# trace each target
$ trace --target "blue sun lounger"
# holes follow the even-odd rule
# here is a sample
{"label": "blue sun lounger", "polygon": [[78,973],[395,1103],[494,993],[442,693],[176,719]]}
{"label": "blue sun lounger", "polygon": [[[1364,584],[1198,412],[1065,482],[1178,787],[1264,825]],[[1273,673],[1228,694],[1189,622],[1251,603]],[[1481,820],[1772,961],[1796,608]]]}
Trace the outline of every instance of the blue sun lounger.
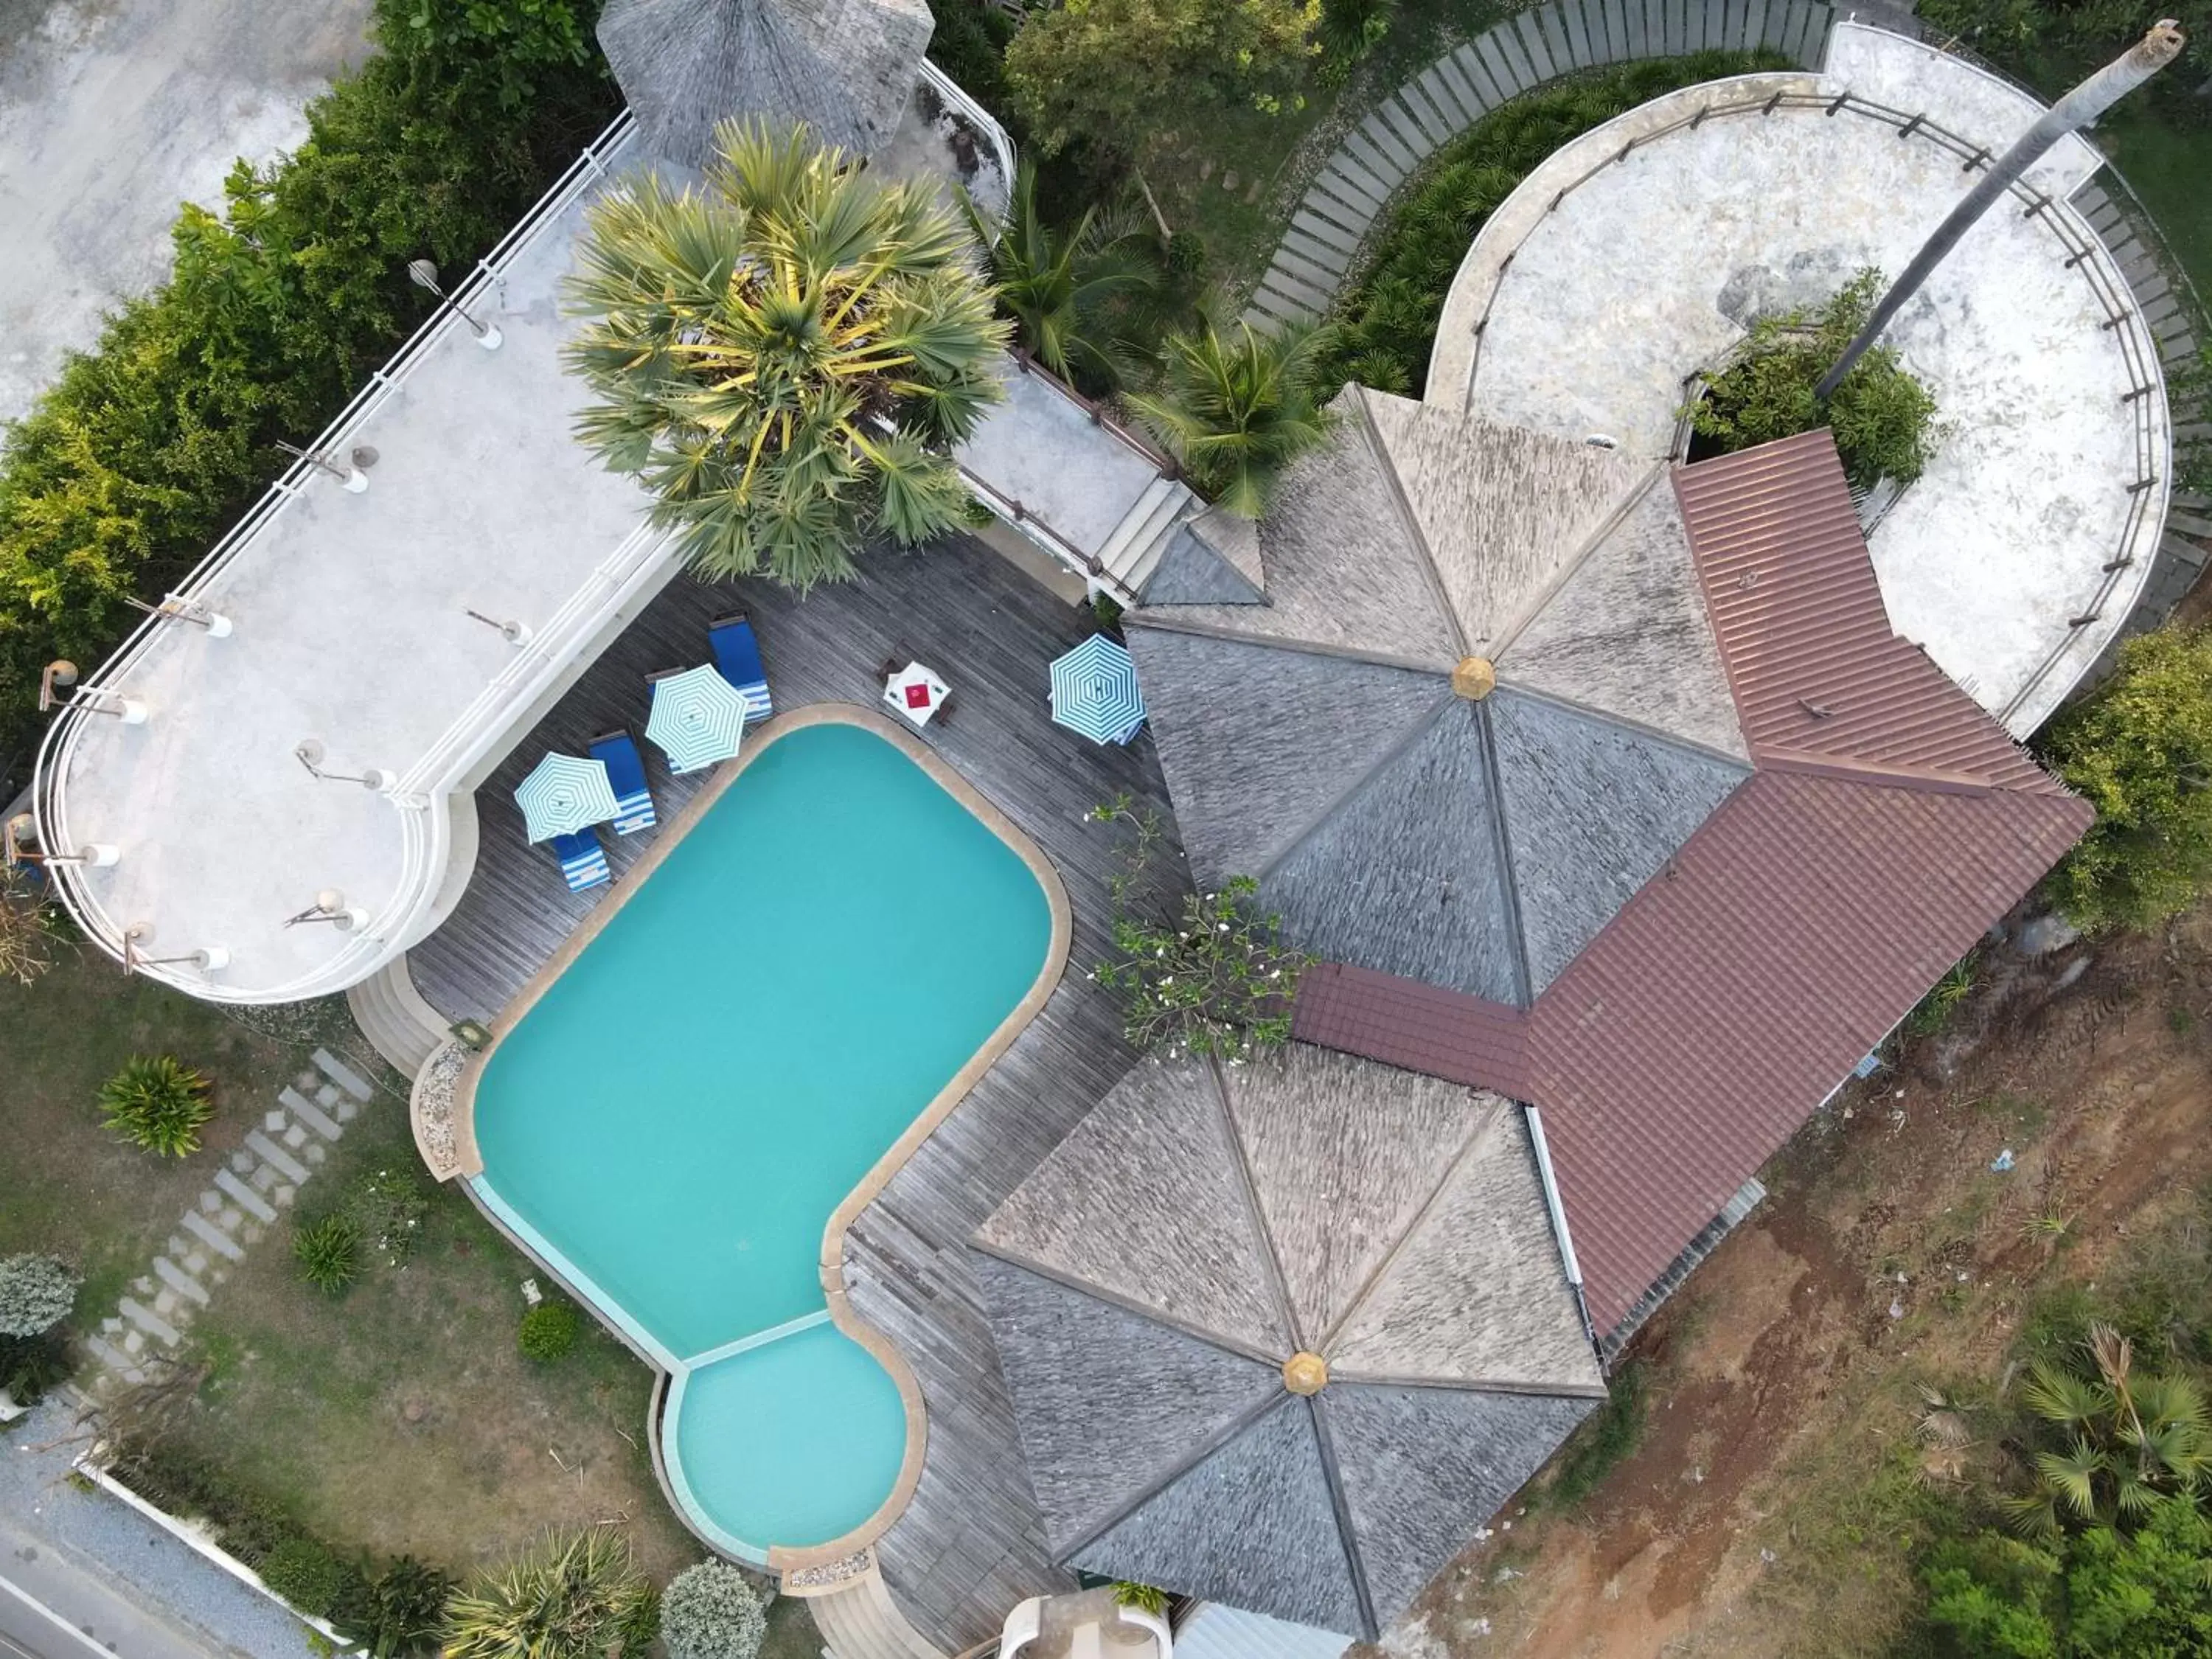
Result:
{"label": "blue sun lounger", "polygon": [[595,830],[588,827],[572,834],[554,837],[547,842],[560,862],[569,890],[580,891],[611,883],[611,876],[605,853]]}
{"label": "blue sun lounger", "polygon": [[748,723],[768,718],[774,711],[757,638],[748,618],[741,611],[713,622],[708,626],[709,641],[719,672],[746,700]]}
{"label": "blue sun lounger", "polygon": [[647,786],[642,757],[630,732],[618,729],[590,739],[588,753],[605,765],[617,799],[617,812],[612,821],[617,834],[627,836],[655,827],[658,817]]}

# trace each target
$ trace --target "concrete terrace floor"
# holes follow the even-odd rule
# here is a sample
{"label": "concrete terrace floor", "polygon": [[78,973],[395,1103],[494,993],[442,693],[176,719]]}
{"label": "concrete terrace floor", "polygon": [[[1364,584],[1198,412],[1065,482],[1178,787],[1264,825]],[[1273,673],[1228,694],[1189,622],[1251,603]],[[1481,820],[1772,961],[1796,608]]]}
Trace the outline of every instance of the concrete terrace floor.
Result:
{"label": "concrete terrace floor", "polygon": [[[1085,976],[1109,949],[1108,887],[1122,832],[1085,821],[1091,808],[1125,791],[1173,825],[1149,735],[1122,749],[1096,745],[1049,723],[1047,664],[1091,631],[1088,617],[974,539],[954,536],[911,555],[878,549],[864,556],[861,580],[799,598],[761,582],[710,588],[681,576],[655,599],[477,792],[481,851],[467,890],[446,923],[408,953],[410,972],[426,999],[447,1017],[493,1019],[604,893],[569,895],[545,848],[526,846],[511,791],[549,747],[579,753],[592,735],[623,724],[641,734],[649,705],[644,674],[705,660],[707,621],[736,607],[751,614],[779,711],[829,700],[878,705],[872,671],[886,657],[918,658],[939,670],[954,691],[949,714],[921,733],[924,740],[1035,840],[1063,877],[1075,916],[1068,969],[1043,1010],[854,1224],[847,1243],[847,1282],[855,1310],[896,1343],[918,1373],[929,1413],[925,1467],[915,1498],[876,1547],[901,1611],[945,1652],[957,1653],[995,1633],[1006,1610],[1025,1596],[1073,1586],[1049,1559],[966,1244],[974,1230],[1137,1060],[1121,1037],[1119,1001]],[[659,750],[641,738],[650,783],[665,823],[701,779],[671,779]],[[1170,837],[1145,887],[1147,903],[1164,910],[1185,879],[1180,850]],[[617,884],[653,836],[606,838]]]}
{"label": "concrete terrace floor", "polygon": [[224,178],[239,155],[264,162],[305,136],[304,106],[337,72],[367,55],[368,0],[0,0],[0,421],[21,416],[58,372],[67,351],[94,344],[103,313],[166,279],[171,265],[170,228],[185,200],[218,208]]}

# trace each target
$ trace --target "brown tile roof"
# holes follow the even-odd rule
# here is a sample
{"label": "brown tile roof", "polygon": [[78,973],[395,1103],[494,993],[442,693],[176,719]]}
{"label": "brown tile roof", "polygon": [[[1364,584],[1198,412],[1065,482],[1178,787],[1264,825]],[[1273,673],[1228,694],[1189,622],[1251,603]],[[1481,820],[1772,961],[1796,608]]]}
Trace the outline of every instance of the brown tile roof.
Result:
{"label": "brown tile roof", "polygon": [[1687,1243],[1942,974],[2027,890],[2090,824],[2093,811],[2045,774],[1917,648],[1892,634],[1831,440],[1820,432],[1682,470],[1674,481],[1755,769],[1536,1000],[1528,1014],[1408,980],[1333,964],[1310,971],[1302,984],[1293,1029],[1297,1038],[1510,1094],[1540,1104],[1593,1324],[1602,1333],[1617,1324]]}
{"label": "brown tile roof", "polygon": [[1527,1013],[1523,1010],[1385,973],[1340,963],[1324,962],[1304,975],[1293,1012],[1294,1038],[1525,1100],[1529,1097]]}
{"label": "brown tile roof", "polygon": [[1887,775],[1922,787],[2061,791],[1990,718],[1915,645],[1894,635],[1831,436],[1823,429],[1678,470],[1673,476],[1695,563],[1745,735],[1757,765],[1881,778]]}
{"label": "brown tile roof", "polygon": [[1744,783],[1537,1002],[1530,1018],[1534,1081],[1595,1328],[1607,1331],[1856,1063],[2087,827],[2091,809],[2067,794],[2002,793],[1980,796],[1868,785],[1804,775],[1765,772]]}

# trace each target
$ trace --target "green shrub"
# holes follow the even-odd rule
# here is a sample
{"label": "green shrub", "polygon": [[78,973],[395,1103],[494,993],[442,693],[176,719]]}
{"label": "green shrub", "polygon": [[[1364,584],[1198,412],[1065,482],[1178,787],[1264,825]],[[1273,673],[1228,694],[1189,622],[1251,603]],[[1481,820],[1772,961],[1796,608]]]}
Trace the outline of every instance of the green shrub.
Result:
{"label": "green shrub", "polygon": [[1399,0],[1322,0],[1314,36],[1322,52],[1322,72],[1325,79],[1340,80],[1387,35]]}
{"label": "green shrub", "polygon": [[41,1336],[70,1316],[82,1280],[67,1265],[54,1256],[26,1253],[0,1258],[0,1336],[31,1338]]}
{"label": "green shrub", "polygon": [[362,1580],[359,1571],[341,1560],[321,1541],[302,1535],[285,1539],[270,1550],[257,1568],[258,1575],[272,1592],[301,1612],[319,1619],[329,1613],[343,1593]]}
{"label": "green shrub", "polygon": [[1160,1616],[1166,1613],[1170,1598],[1167,1592],[1160,1588],[1136,1581],[1120,1580],[1110,1586],[1112,1598],[1116,1606]]}
{"label": "green shrub", "polygon": [[[307,139],[267,168],[234,167],[221,215],[188,207],[176,226],[173,279],[117,311],[91,351],[74,356],[0,450],[0,757],[28,746],[40,668],[58,655],[96,664],[139,619],[126,598],[155,599],[193,565],[288,461],[272,443],[311,439],[427,312],[429,301],[406,280],[405,262],[422,253],[459,270],[486,251],[617,107],[587,34],[597,8],[576,0],[380,0],[376,33],[385,49],[308,106]],[[572,62],[578,38],[589,61]]]}
{"label": "green shrub", "polygon": [[1905,485],[1920,477],[1940,437],[1933,398],[1887,345],[1875,345],[1866,351],[1824,404],[1814,389],[1862,328],[1885,287],[1881,271],[1861,270],[1828,303],[1754,320],[1743,355],[1711,383],[1687,410],[1694,431],[1722,453],[1731,453],[1826,426],[1832,430],[1847,477],[1863,490],[1887,478]]}
{"label": "green shrub", "polygon": [[231,1477],[167,1443],[159,1440],[121,1444],[108,1470],[112,1476],[145,1500],[172,1516],[201,1520],[210,1525],[222,1547],[256,1570],[283,1541],[299,1536],[299,1529],[282,1510],[235,1482]]}
{"label": "green shrub", "polygon": [[1168,240],[1163,258],[1166,270],[1179,276],[1195,276],[1204,272],[1207,261],[1207,251],[1203,237],[1197,232],[1186,228],[1176,231]]}
{"label": "green shrub", "polygon": [[2097,808],[2097,821],[2051,878],[2051,891],[2069,919],[2087,930],[2149,927],[2191,907],[2212,884],[2212,629],[2165,629],[2128,641],[2119,650],[2118,671],[2096,691],[2062,712],[2040,734],[2037,747],[2067,783]]}
{"label": "green shrub", "polygon": [[394,1656],[423,1653],[434,1649],[444,1626],[445,1605],[456,1583],[450,1575],[408,1556],[401,1556],[374,1575],[356,1575],[333,1603],[328,1616],[341,1632],[366,1646],[375,1659],[393,1659]]}
{"label": "green shrub", "polygon": [[428,1198],[418,1168],[404,1164],[367,1172],[355,1183],[346,1200],[345,1212],[356,1226],[362,1243],[388,1267],[400,1267],[420,1241],[428,1207]]}
{"label": "green shrub", "polygon": [[1351,379],[1384,392],[1417,397],[1424,381],[1445,297],[1471,242],[1487,218],[1529,172],[1565,143],[1656,96],[1699,82],[1790,64],[1775,53],[1712,52],[1618,66],[1547,86],[1500,106],[1441,149],[1408,183],[1374,234],[1375,261],[1370,275],[1339,301],[1316,379],[1323,400]]}
{"label": "green shrub", "polygon": [[74,1357],[66,1334],[59,1328],[51,1328],[37,1335],[24,1336],[0,1334],[0,1384],[19,1405],[36,1404],[48,1391],[67,1379],[75,1369]]}
{"label": "green shrub", "polygon": [[100,1091],[106,1127],[132,1145],[157,1155],[185,1157],[200,1149],[199,1132],[214,1113],[210,1079],[170,1056],[135,1057]]}
{"label": "green shrub", "polygon": [[570,1303],[548,1300],[530,1308],[523,1314],[519,1328],[519,1342],[525,1357],[539,1363],[556,1363],[572,1350],[580,1334],[580,1316]]}
{"label": "green shrub", "polygon": [[1610,1380],[1607,1402],[1577,1430],[1560,1455],[1557,1474],[1546,1491],[1547,1500],[1559,1508],[1570,1508],[1583,1503],[1610,1473],[1638,1449],[1646,1428],[1649,1410],[1647,1367],[1643,1362],[1632,1360],[1620,1367]]}
{"label": "green shrub", "polygon": [[334,1297],[342,1295],[359,1277],[361,1234],[351,1217],[335,1212],[296,1227],[292,1249],[301,1276],[311,1285]]}
{"label": "green shrub", "polygon": [[642,1653],[658,1628],[659,1598],[636,1566],[626,1538],[608,1527],[551,1534],[534,1550],[500,1567],[482,1571],[448,1601],[445,1659],[611,1659]]}
{"label": "green shrub", "polygon": [[1976,981],[1978,963],[1977,954],[1971,952],[1943,974],[1905,1019],[1905,1028],[1910,1036],[1928,1036],[1941,1031],[1970,993]]}
{"label": "green shrub", "polygon": [[670,1659],[756,1659],[766,1635],[764,1600],[740,1569],[722,1561],[704,1561],[679,1573],[666,1587],[661,1600],[659,1636]]}

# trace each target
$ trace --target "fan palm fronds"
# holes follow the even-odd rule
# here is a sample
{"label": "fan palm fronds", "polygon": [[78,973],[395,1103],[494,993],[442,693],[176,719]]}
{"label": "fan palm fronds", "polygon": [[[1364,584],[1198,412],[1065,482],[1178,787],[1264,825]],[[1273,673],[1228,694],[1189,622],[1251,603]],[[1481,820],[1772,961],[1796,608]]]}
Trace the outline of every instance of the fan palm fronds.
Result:
{"label": "fan palm fronds", "polygon": [[534,1550],[479,1575],[447,1601],[444,1659],[611,1659],[644,1654],[658,1625],[658,1597],[636,1565],[626,1540],[606,1527],[549,1534]]}
{"label": "fan palm fronds", "polygon": [[966,497],[946,447],[971,434],[1001,392],[996,374],[1010,331],[993,316],[992,294],[970,269],[969,234],[924,182],[885,185],[860,173],[841,151],[816,144],[805,129],[726,123],[703,190],[678,192],[652,173],[624,185],[594,204],[567,301],[586,321],[565,356],[599,398],[578,419],[578,434],[616,470],[636,473],[655,497],[652,521],[675,532],[687,560],[711,579],[765,572],[799,589],[854,574],[853,551],[872,534],[910,544],[952,527]]}
{"label": "fan palm fronds", "polygon": [[1194,486],[1226,510],[1245,517],[1258,518],[1277,479],[1292,461],[1325,440],[1330,417],[1315,401],[1312,376],[1321,336],[1307,329],[1261,336],[1241,321],[1228,338],[1211,325],[1198,337],[1178,335],[1169,341],[1162,388],[1157,395],[1133,396],[1130,401],[1184,469]]}
{"label": "fan palm fronds", "polygon": [[1035,168],[1026,159],[1018,167],[1005,222],[995,228],[963,190],[959,200],[976,240],[985,247],[1000,308],[1014,320],[1021,345],[1051,373],[1071,382],[1080,375],[1111,387],[1126,377],[1136,351],[1108,319],[1114,303],[1147,295],[1160,283],[1159,265],[1144,237],[1101,217],[1097,208],[1087,209],[1072,231],[1057,234],[1044,224],[1036,207]]}

